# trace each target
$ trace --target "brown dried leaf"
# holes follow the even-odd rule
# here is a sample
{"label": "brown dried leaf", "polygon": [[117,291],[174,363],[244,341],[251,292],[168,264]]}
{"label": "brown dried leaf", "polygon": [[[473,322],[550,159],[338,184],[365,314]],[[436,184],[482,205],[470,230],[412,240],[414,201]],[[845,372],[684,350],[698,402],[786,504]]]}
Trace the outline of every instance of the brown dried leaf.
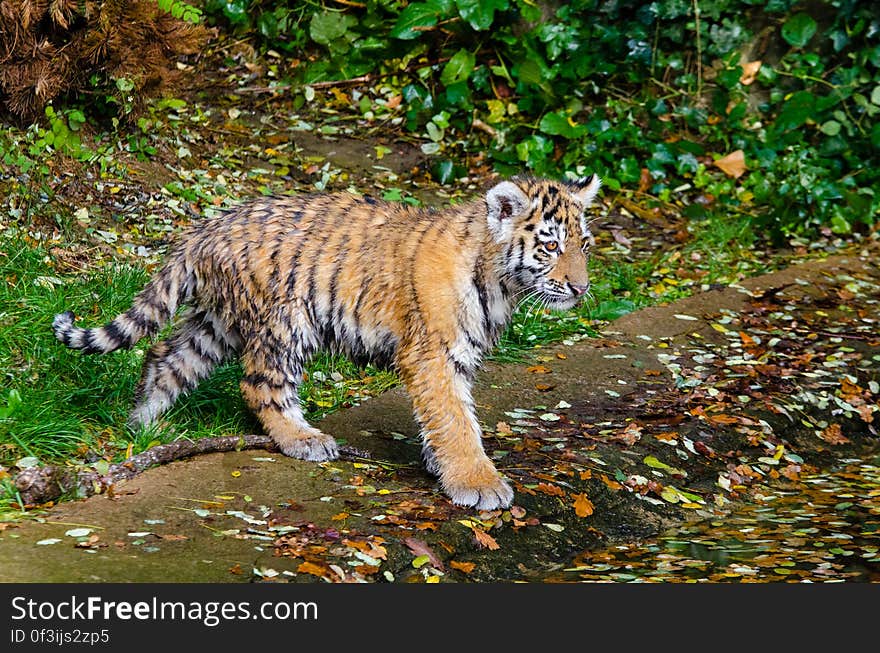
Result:
{"label": "brown dried leaf", "polygon": [[833,445],[844,444],[848,443],[850,440],[843,435],[840,425],[835,423],[829,426],[819,433],[819,437],[826,442]]}
{"label": "brown dried leaf", "polygon": [[559,487],[555,485],[548,483],[539,483],[534,489],[538,491],[551,496],[557,496],[564,497],[566,492]]}
{"label": "brown dried leaf", "polygon": [[525,516],[526,510],[520,506],[514,505],[510,509],[511,516],[516,519],[520,519]]}
{"label": "brown dried leaf", "polygon": [[543,374],[550,373],[551,369],[541,364],[532,366],[526,368],[526,371],[530,373]]}
{"label": "brown dried leaf", "polygon": [[472,528],[474,535],[479,546],[491,550],[498,550],[500,547],[492,536],[487,533],[476,528]]}
{"label": "brown dried leaf", "polygon": [[594,511],[594,506],[584,493],[573,495],[574,501],[573,506],[578,517],[584,518],[590,516]]}
{"label": "brown dried leaf", "polygon": [[432,566],[438,570],[443,571],[444,567],[443,563],[427,543],[417,538],[407,537],[403,541],[410,551],[417,557],[423,555],[427,556]]}
{"label": "brown dried leaf", "polygon": [[601,474],[600,477],[603,482],[609,489],[617,491],[622,489],[624,487],[620,483],[610,478],[605,474]]}
{"label": "brown dried leaf", "polygon": [[757,74],[761,67],[762,63],[760,60],[753,61],[740,64],[744,72],[743,73],[740,78],[740,83],[746,86],[751,85],[755,80]]}
{"label": "brown dried leaf", "polygon": [[746,172],[747,168],[745,164],[744,153],[741,149],[733,152],[715,161],[714,164],[726,174],[731,177],[738,178]]}

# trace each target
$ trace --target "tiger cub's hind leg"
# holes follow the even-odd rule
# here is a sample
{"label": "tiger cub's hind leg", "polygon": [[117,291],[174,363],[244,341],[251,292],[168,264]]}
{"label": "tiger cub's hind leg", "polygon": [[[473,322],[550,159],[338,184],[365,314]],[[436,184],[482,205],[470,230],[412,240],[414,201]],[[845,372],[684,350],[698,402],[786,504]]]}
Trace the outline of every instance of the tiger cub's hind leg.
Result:
{"label": "tiger cub's hind leg", "polygon": [[240,343],[238,336],[226,330],[220,322],[211,312],[189,309],[168,338],[155,344],[146,355],[141,378],[135,393],[135,406],[128,420],[129,425],[134,428],[151,424],[172,406],[177,397],[194,389],[200,380],[204,379],[236,350]]}
{"label": "tiger cub's hind leg", "polygon": [[332,437],[309,425],[302,412],[299,401],[298,386],[301,382],[304,362],[291,353],[289,345],[285,346],[277,339],[262,333],[260,342],[248,344],[242,354],[244,375],[240,383],[243,398],[265,429],[285,455],[304,460],[315,461],[333,460],[339,456],[337,444]]}

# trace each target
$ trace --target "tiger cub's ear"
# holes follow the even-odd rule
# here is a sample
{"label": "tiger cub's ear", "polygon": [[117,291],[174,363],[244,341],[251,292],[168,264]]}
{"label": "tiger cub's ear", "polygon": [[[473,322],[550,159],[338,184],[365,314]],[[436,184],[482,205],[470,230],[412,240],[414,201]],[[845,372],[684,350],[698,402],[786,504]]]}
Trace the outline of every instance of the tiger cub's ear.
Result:
{"label": "tiger cub's ear", "polygon": [[503,242],[511,238],[513,231],[513,218],[525,211],[529,205],[529,200],[523,191],[515,183],[504,180],[489,190],[486,196],[487,214],[487,220],[490,232],[497,243]]}
{"label": "tiger cub's ear", "polygon": [[601,186],[601,180],[595,173],[589,176],[568,182],[573,191],[573,195],[585,208],[591,205],[597,194]]}

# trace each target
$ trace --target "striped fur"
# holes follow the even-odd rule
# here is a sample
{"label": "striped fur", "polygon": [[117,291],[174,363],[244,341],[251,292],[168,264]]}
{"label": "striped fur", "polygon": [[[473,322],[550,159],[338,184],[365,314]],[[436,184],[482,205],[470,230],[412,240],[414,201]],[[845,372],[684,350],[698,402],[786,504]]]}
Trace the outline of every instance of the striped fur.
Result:
{"label": "striped fur", "polygon": [[520,177],[495,185],[481,200],[437,212],[345,193],[258,199],[191,228],[150,283],[135,297],[132,307],[101,328],[77,328],[71,312],[56,315],[52,326],[59,341],[85,353],[104,353],[131,347],[140,339],[155,335],[183,306],[170,337],[153,345],[146,357],[130,421],[133,427],[153,423],[181,394],[191,390],[219,364],[233,356],[240,357],[244,369],[240,385],[244,399],[285,454],[310,461],[336,458],[336,441],[304,421],[297,392],[307,360],[320,349],[344,353],[356,361],[394,366],[409,392],[422,433],[425,461],[454,503],[486,510],[509,506],[514,494],[483,451],[470,385],[483,357],[493,347],[517,303],[533,296],[552,308],[566,309],[575,305],[589,289],[585,253],[592,240],[584,213],[598,192],[600,181],[596,176],[577,181],[560,182]]}

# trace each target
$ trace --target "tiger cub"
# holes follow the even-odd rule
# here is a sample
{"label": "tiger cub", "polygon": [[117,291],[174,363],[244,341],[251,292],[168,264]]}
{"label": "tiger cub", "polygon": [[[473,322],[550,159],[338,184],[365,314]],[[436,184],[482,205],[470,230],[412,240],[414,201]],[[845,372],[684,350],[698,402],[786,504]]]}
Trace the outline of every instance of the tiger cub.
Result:
{"label": "tiger cub", "polygon": [[455,504],[489,510],[510,506],[514,493],[485,454],[470,388],[482,359],[497,341],[517,303],[531,297],[554,309],[570,309],[588,293],[587,252],[592,240],[585,213],[601,186],[596,175],[580,180],[561,182],[523,177],[500,182],[477,201],[440,210],[429,210],[343,193],[257,199],[191,227],[129,309],[101,328],[77,328],[71,311],[54,316],[53,332],[66,346],[90,354],[130,348],[142,338],[155,335],[184,306],[169,337],[154,344],[146,356],[129,423],[133,427],[150,424],[224,360],[239,355],[244,370],[240,385],[246,403],[285,455],[316,462],[338,457],[336,440],[305,422],[297,392],[307,362],[319,349],[342,353],[357,362],[395,367],[409,394],[421,432],[426,466]]}

